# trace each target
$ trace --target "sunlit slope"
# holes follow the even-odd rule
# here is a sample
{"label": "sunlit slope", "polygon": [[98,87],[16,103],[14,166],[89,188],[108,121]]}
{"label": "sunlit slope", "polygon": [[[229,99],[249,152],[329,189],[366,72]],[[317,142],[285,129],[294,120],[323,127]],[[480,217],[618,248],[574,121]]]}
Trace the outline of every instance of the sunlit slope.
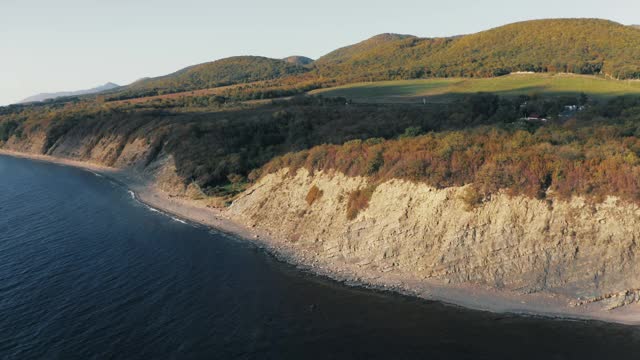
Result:
{"label": "sunlit slope", "polygon": [[278,78],[290,75],[302,73],[308,71],[301,66],[284,60],[253,56],[238,56],[192,66],[162,77],[142,79],[130,85],[124,89],[125,92],[138,93],[157,91],[161,93],[167,93],[205,89],[235,84],[253,82]]}
{"label": "sunlit slope", "polygon": [[353,45],[336,50],[320,58],[314,63],[321,75],[328,78],[337,78],[347,81],[392,80],[428,77],[491,77],[519,71],[552,72],[566,72],[580,74],[605,74],[617,78],[640,78],[640,30],[607,20],[593,19],[548,19],[514,23],[474,34],[444,38],[421,38],[407,35],[383,34]]}
{"label": "sunlit slope", "polygon": [[352,84],[344,86],[316,91],[312,93],[330,97],[345,97],[357,102],[374,102],[383,103],[406,102],[421,102],[425,99],[430,102],[446,102],[462,95],[480,92],[488,92],[506,96],[529,95],[535,94],[548,95],[568,95],[584,93],[595,98],[604,98],[629,94],[640,94],[640,81],[627,81],[606,79],[599,77],[582,75],[562,74],[515,74],[494,78],[458,78],[391,81]]}

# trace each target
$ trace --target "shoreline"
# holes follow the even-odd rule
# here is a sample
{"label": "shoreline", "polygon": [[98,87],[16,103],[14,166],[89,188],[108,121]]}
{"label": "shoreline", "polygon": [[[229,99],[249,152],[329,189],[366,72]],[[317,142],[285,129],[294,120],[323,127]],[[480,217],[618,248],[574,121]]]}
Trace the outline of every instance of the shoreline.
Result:
{"label": "shoreline", "polygon": [[546,293],[523,294],[468,284],[462,285],[453,285],[430,279],[419,279],[395,270],[387,272],[373,272],[362,269],[357,265],[332,261],[320,260],[314,256],[313,249],[307,249],[275,237],[268,230],[253,228],[244,225],[240,219],[228,216],[227,211],[209,207],[201,201],[171,196],[155,187],[151,181],[142,174],[131,170],[118,169],[91,163],[48,156],[24,153],[0,149],[0,155],[29,159],[84,169],[111,178],[135,194],[135,199],[150,207],[161,211],[166,214],[214,229],[249,242],[266,251],[280,261],[285,262],[316,275],[329,278],[347,285],[383,291],[389,291],[430,301],[435,301],[468,309],[520,316],[531,316],[562,320],[599,321],[629,325],[640,325],[640,304],[631,305],[615,310],[605,310],[597,304],[589,304],[576,307],[569,306],[570,299],[556,294]]}

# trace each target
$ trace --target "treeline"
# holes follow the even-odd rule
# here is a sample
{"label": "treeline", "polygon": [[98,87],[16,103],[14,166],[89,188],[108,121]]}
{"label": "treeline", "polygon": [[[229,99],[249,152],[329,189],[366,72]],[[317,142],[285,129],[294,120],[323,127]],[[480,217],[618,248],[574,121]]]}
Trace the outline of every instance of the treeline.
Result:
{"label": "treeline", "polygon": [[302,81],[297,83],[297,80],[293,82],[264,83],[250,84],[234,87],[221,91],[221,94],[235,101],[246,101],[255,100],[274,99],[293,96],[300,95],[313,90],[321,88],[323,85],[315,81],[307,82]]}
{"label": "treeline", "polygon": [[122,104],[117,107],[121,109],[126,109],[130,108],[135,109],[183,109],[187,110],[210,109],[222,109],[228,106],[231,108],[238,106],[232,100],[224,96],[213,95],[203,95],[199,96],[195,95],[189,96],[184,96],[168,98],[156,98],[129,104]]}

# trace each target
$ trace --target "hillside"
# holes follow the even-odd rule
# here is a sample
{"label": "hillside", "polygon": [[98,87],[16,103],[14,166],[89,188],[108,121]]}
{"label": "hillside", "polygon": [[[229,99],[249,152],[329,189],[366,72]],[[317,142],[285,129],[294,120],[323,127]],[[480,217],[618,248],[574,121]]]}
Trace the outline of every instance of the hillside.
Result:
{"label": "hillside", "polygon": [[481,78],[496,77],[515,72],[566,73],[597,75],[618,79],[640,79],[640,32],[637,28],[599,19],[553,19],[520,22],[469,35],[441,38],[420,38],[415,36],[389,33],[378,35],[362,42],[335,50],[315,61],[304,56],[291,56],[284,59],[276,59],[254,56],[238,56],[192,66],[162,77],[142,79],[109,96],[108,100],[119,100],[184,92],[235,85],[243,87],[220,95],[238,100],[264,99],[295,95],[311,90],[361,82],[434,78]]}
{"label": "hillside", "polygon": [[192,66],[186,68],[165,76],[140,80],[126,87],[123,94],[135,97],[145,95],[153,95],[211,88],[242,83],[247,83],[278,78],[284,76],[303,73],[308,70],[303,67],[283,60],[254,56],[238,56]]}
{"label": "hillside", "polygon": [[386,34],[381,34],[356,44],[340,48],[318,59],[317,66],[346,63],[350,63],[368,53],[376,52],[377,53],[381,53],[386,50],[391,50],[397,44],[406,40],[414,40],[418,38],[411,35],[394,34],[390,33],[384,33]]}
{"label": "hillside", "polygon": [[26,103],[43,101],[62,97],[75,96],[94,94],[114,89],[120,87],[119,85],[109,82],[109,83],[90,89],[75,91],[71,91],[51,93],[43,93],[32,96],[25,99],[18,103]]}
{"label": "hillside", "polygon": [[636,29],[606,20],[590,19],[553,19],[520,22],[470,35],[446,38],[419,38],[411,36],[387,34],[377,36],[360,43],[334,51],[315,61],[319,74],[326,77],[341,78],[348,82],[387,79],[404,79],[430,77],[484,77],[497,76],[518,71],[553,72],[568,72],[582,74],[596,74],[603,73],[616,78],[640,78],[640,33]]}

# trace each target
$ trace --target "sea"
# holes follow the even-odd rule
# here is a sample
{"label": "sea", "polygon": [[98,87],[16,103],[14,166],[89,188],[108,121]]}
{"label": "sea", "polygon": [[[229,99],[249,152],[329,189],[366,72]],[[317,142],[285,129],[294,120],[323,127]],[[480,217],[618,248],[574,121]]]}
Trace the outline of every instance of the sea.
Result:
{"label": "sea", "polygon": [[640,328],[601,322],[500,314],[464,309],[457,306],[344,284],[284,263],[248,241],[157,211],[141,203],[123,186],[107,177],[81,169],[31,160],[0,156],[0,359],[581,359],[640,358]]}

